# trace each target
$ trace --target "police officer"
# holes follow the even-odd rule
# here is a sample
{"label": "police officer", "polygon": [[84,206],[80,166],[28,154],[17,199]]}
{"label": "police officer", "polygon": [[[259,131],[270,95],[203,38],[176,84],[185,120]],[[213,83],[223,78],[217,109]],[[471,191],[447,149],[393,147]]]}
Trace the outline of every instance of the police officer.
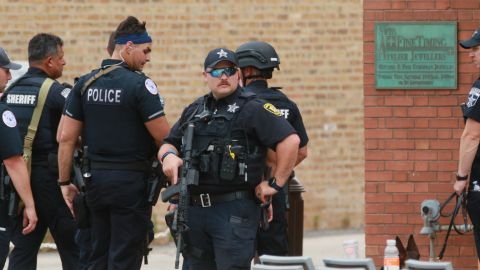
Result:
{"label": "police officer", "polygon": [[66,107],[62,132],[60,138],[59,160],[60,170],[59,183],[66,201],[71,207],[73,198],[77,190],[70,180],[70,173],[74,148],[78,137],[82,133],[82,145],[89,148],[86,161],[87,173],[91,175],[86,181],[86,199],[90,212],[91,234],[93,245],[89,269],[140,269],[143,250],[149,223],[151,207],[147,204],[146,191],[146,177],[151,166],[151,158],[155,158],[156,149],[168,132],[169,128],[164,112],[162,99],[154,82],[141,72],[145,64],[149,61],[152,48],[152,40],[145,27],[145,22],[141,23],[137,18],[131,16],[120,23],[115,34],[116,45],[111,59],[104,60],[100,68],[79,78],[73,89]]}
{"label": "police officer", "polygon": [[[308,138],[302,119],[300,112],[296,104],[277,88],[273,87],[269,88],[267,80],[272,78],[272,74],[275,68],[279,69],[280,59],[274,48],[269,43],[258,41],[253,41],[241,45],[236,51],[237,56],[243,77],[244,90],[248,92],[253,92],[260,98],[264,99],[270,102],[280,111],[282,115],[292,126],[296,131],[300,139],[299,149],[295,164],[297,165],[306,158]],[[273,219],[270,223],[268,230],[260,229],[258,235],[257,244],[258,255],[268,254],[281,256],[288,254],[287,221],[286,210],[287,201],[288,185],[272,197],[273,213]],[[274,171],[276,157],[274,151],[268,151],[267,165]]]}
{"label": "police officer", "polygon": [[[159,158],[163,165],[164,172],[174,185],[177,181],[178,169],[182,162],[179,151],[184,126],[190,121],[196,122],[193,138],[193,164],[198,164],[199,176],[199,185],[189,187],[191,204],[188,209],[187,249],[182,254],[187,257],[189,270],[208,269],[250,269],[250,264],[254,254],[254,244],[259,220],[260,210],[255,198],[255,194],[262,202],[282,188],[291,172],[298,149],[299,139],[294,130],[272,104],[256,99],[255,95],[244,93],[238,86],[240,76],[235,53],[225,48],[218,48],[209,52],[205,60],[203,76],[211,92],[190,105],[184,110],[179,121],[175,124],[159,152]],[[274,176],[270,181],[260,183],[267,148],[275,149],[278,153],[277,166]],[[211,114],[211,117],[198,117]]]}
{"label": "police officer", "polygon": [[[49,229],[57,245],[64,269],[76,269],[78,258],[78,249],[74,242],[75,223],[72,216],[64,201],[56,180],[58,175],[57,156],[58,145],[56,139],[57,128],[65,101],[70,89],[64,87],[55,80],[49,89],[34,138],[32,150],[31,165],[31,183],[37,212],[39,218],[36,230],[28,235],[21,234],[22,224],[20,218],[13,229],[12,241],[15,247],[9,256],[9,269],[36,269],[37,253],[48,229]],[[54,80],[61,76],[65,64],[62,39],[55,35],[44,33],[36,34],[29,42],[28,49],[28,58],[30,67],[25,75],[11,85],[2,98],[9,106],[18,119],[21,138],[27,137],[27,129],[31,122],[34,109],[39,105],[38,99],[41,86],[48,78]]]}
{"label": "police officer", "polygon": [[[474,83],[470,91],[463,110],[463,115],[466,121],[464,130],[460,140],[459,158],[458,169],[456,175],[456,181],[453,187],[456,192],[460,195],[468,186],[467,205],[467,210],[474,226],[474,234],[478,260],[478,269],[480,269],[480,152],[478,147],[480,138],[480,102],[478,102],[480,95],[480,77]],[[470,49],[469,55],[472,59],[475,66],[480,69],[480,29],[477,29],[469,40],[460,41],[460,46],[466,49]]]}
{"label": "police officer", "polygon": [[[35,207],[30,185],[30,179],[27,168],[22,156],[23,148],[15,117],[11,111],[4,103],[0,103],[0,113],[1,117],[0,128],[0,155],[2,162],[13,182],[17,191],[25,205],[24,219],[28,223],[24,223],[22,233],[27,234],[34,230],[37,222]],[[3,269],[9,250],[10,237],[9,236],[10,230],[8,226],[8,217],[5,215],[7,203],[0,198],[0,269]],[[3,93],[7,83],[12,77],[9,69],[16,70],[21,69],[21,65],[11,62],[4,49],[0,47],[0,94]],[[3,185],[4,179],[0,175],[0,185]]]}

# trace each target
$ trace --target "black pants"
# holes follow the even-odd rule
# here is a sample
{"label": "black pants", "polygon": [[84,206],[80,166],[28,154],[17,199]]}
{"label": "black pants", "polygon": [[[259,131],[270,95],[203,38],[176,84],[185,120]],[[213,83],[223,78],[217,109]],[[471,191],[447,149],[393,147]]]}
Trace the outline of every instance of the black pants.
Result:
{"label": "black pants", "polygon": [[257,251],[259,256],[266,254],[273,255],[284,256],[288,254],[288,230],[286,212],[286,199],[284,189],[282,189],[276,194],[272,197],[273,215],[273,220],[270,222],[269,229],[265,231],[261,228],[259,228],[257,236]]}
{"label": "black pants", "polygon": [[480,261],[480,190],[475,190],[476,185],[480,189],[480,183],[474,181],[470,183],[467,198],[467,207],[468,213],[474,227],[473,231],[476,247],[477,257]]}
{"label": "black pants", "polygon": [[117,270],[126,269],[131,270],[140,269],[141,265],[151,211],[151,207],[146,202],[146,188],[145,173],[133,171],[92,170],[92,179],[87,183],[87,202],[91,215],[91,226],[92,252],[89,263],[89,269],[107,270]]}
{"label": "black pants", "polygon": [[78,263],[78,248],[74,241],[74,236],[76,228],[73,218],[64,200],[59,187],[57,183],[58,173],[50,170],[48,167],[32,166],[31,185],[37,214],[38,218],[38,222],[35,230],[27,235],[22,234],[23,224],[22,226],[23,215],[19,215],[11,227],[12,231],[11,240],[15,246],[10,255],[9,260],[9,269],[14,270],[20,269],[25,270],[31,269],[34,270],[37,266],[37,254],[48,228],[55,241],[62,263],[62,268],[68,270],[76,270]]}
{"label": "black pants", "polygon": [[255,246],[255,239],[260,213],[259,208],[254,200],[248,199],[240,199],[232,201],[214,204],[210,207],[203,208],[202,206],[190,206],[188,210],[188,223],[190,230],[187,235],[187,250],[184,254],[189,270],[248,270],[254,256]]}

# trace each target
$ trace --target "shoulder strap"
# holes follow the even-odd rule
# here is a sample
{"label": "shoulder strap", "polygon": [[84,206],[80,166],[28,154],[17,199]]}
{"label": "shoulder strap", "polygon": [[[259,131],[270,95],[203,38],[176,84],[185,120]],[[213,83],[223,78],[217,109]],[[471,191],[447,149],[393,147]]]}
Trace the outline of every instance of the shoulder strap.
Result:
{"label": "shoulder strap", "polygon": [[112,71],[121,67],[120,65],[113,65],[115,66],[111,66],[105,69],[101,69],[86,81],[85,82],[81,90],[81,95],[83,96],[84,93],[89,86],[99,78],[107,74]]}
{"label": "shoulder strap", "polygon": [[49,78],[46,78],[42,84],[40,88],[37,106],[35,107],[30,123],[28,127],[27,133],[24,139],[23,157],[26,162],[29,174],[30,174],[31,170],[32,144],[37,131],[38,125],[45,103],[46,98],[50,89],[54,82],[55,81]]}

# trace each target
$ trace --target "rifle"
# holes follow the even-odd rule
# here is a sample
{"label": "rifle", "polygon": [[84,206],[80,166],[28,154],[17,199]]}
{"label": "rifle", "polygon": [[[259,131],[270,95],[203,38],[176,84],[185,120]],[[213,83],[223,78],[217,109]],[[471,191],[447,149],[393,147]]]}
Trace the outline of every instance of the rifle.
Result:
{"label": "rifle", "polygon": [[188,224],[188,216],[187,216],[190,197],[188,190],[188,185],[198,185],[199,173],[192,165],[192,144],[195,125],[192,121],[187,127],[183,137],[183,143],[182,147],[183,157],[183,165],[180,170],[178,182],[175,186],[171,186],[164,190],[161,195],[163,203],[167,201],[174,196],[178,194],[178,205],[175,212],[172,224],[172,230],[176,237],[177,242],[176,245],[177,249],[176,252],[175,269],[179,269],[179,254],[183,251],[185,243],[183,238],[189,229]]}

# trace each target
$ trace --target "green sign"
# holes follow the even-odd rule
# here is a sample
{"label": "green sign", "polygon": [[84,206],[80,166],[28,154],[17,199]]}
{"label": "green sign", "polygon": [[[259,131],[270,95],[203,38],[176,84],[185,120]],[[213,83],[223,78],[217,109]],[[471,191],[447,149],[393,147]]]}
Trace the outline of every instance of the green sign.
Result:
{"label": "green sign", "polygon": [[377,89],[457,89],[457,22],[379,22],[375,26],[375,76]]}

